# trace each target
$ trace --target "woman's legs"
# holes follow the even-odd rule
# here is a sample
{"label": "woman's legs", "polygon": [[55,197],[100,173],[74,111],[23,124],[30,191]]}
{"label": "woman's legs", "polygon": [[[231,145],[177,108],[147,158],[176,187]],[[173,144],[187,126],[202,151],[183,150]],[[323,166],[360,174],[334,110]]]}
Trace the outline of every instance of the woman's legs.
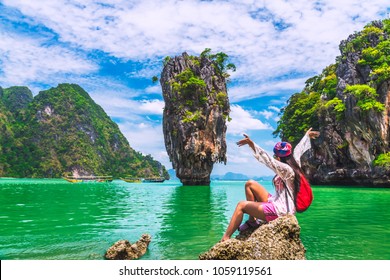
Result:
{"label": "woman's legs", "polygon": [[[261,185],[257,182],[253,180],[248,180],[245,185],[245,193],[247,201],[262,202],[266,202],[268,201],[268,197],[269,195],[267,190]],[[249,221],[253,221],[254,217],[250,214]]]}
{"label": "woman's legs", "polygon": [[259,219],[265,220],[265,216],[261,202],[245,201],[240,201],[237,205],[227,229],[221,240],[222,241],[228,240],[235,231],[237,230],[241,223],[243,218],[244,213],[248,214],[252,217],[261,218]]}
{"label": "woman's legs", "polygon": [[268,200],[268,191],[261,185],[257,182],[253,180],[248,180],[245,185],[245,193],[247,201],[267,202]]}
{"label": "woman's legs", "polygon": [[245,185],[245,193],[247,201],[242,201],[238,203],[232,217],[228,227],[221,241],[224,241],[230,238],[233,233],[237,230],[241,223],[243,218],[244,213],[249,214],[250,216],[249,220],[254,220],[254,217],[259,218],[265,221],[265,216],[263,210],[261,202],[268,202],[268,191],[262,186],[254,180],[248,180]]}

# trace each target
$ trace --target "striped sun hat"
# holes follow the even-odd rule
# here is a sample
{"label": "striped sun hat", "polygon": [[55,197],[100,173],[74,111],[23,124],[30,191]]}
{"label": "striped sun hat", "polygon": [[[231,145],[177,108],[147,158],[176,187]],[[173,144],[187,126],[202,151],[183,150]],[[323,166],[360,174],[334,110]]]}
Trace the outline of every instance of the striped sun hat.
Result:
{"label": "striped sun hat", "polygon": [[292,146],[290,143],[286,142],[277,142],[273,150],[275,155],[280,158],[289,156],[292,152]]}

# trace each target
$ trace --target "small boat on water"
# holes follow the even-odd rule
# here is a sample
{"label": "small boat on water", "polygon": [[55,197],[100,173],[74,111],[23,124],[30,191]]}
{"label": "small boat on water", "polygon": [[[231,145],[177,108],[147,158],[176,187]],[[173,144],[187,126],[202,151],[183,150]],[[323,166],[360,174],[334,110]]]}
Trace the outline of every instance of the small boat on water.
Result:
{"label": "small boat on water", "polygon": [[122,180],[129,183],[138,183],[142,182],[142,179],[140,178],[124,177],[126,178],[119,178]]}
{"label": "small boat on water", "polygon": [[113,178],[112,176],[65,176],[62,178],[69,182],[73,183],[92,182],[112,182]]}
{"label": "small boat on water", "polygon": [[83,181],[79,179],[71,178],[64,177],[62,178],[69,182],[74,183],[80,183]]}
{"label": "small boat on water", "polygon": [[144,183],[161,183],[165,181],[165,178],[163,177],[155,177],[151,178],[145,178],[141,181]]}

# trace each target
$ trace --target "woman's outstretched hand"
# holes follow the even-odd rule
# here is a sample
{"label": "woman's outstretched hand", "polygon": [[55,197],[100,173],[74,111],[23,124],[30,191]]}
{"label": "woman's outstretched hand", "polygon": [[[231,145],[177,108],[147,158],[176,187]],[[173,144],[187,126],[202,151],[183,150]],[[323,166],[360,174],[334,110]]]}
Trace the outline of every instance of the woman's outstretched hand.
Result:
{"label": "woman's outstretched hand", "polygon": [[309,138],[314,139],[316,139],[318,136],[319,138],[320,132],[316,131],[313,131],[311,127],[306,133],[307,135],[308,133]]}
{"label": "woman's outstretched hand", "polygon": [[237,144],[240,147],[245,145],[249,145],[252,149],[252,150],[256,151],[255,150],[254,142],[250,139],[248,135],[244,133],[244,135],[243,133],[244,139],[238,141]]}
{"label": "woman's outstretched hand", "polygon": [[244,135],[243,133],[244,139],[238,141],[237,144],[239,147],[249,144],[251,141],[248,135],[244,133]]}

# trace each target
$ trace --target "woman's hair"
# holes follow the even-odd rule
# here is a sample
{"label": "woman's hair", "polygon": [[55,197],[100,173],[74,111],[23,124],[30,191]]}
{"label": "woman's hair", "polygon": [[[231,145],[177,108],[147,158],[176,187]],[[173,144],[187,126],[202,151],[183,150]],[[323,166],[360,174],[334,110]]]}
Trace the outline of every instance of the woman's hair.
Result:
{"label": "woman's hair", "polygon": [[280,160],[280,161],[289,165],[293,170],[295,174],[294,179],[295,193],[299,191],[300,181],[300,179],[301,175],[305,175],[303,171],[296,161],[293,155],[293,154],[290,155],[285,157],[281,157]]}

